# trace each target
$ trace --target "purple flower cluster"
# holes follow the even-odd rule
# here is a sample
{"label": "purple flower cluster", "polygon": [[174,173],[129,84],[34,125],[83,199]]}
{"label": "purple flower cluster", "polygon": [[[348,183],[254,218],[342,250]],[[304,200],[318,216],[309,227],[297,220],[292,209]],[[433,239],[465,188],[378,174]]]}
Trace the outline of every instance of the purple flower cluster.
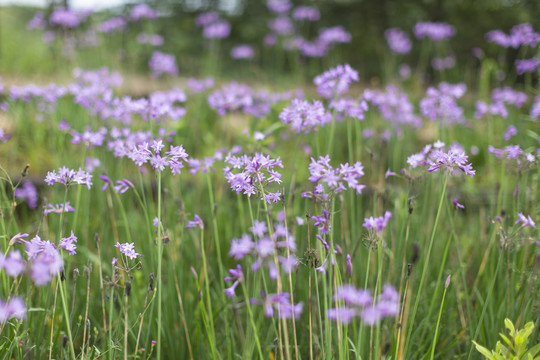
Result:
{"label": "purple flower cluster", "polygon": [[243,274],[241,265],[237,265],[235,269],[230,269],[228,270],[230,275],[229,277],[225,277],[224,280],[225,282],[233,281],[233,283],[230,287],[225,289],[225,292],[226,296],[230,297],[234,297],[235,295],[235,291],[238,285],[244,281],[244,276]]}
{"label": "purple flower cluster", "polygon": [[433,58],[431,62],[432,68],[438,71],[442,71],[448,69],[450,69],[454,67],[456,63],[455,58],[454,56],[446,56],[448,57],[440,58]]}
{"label": "purple flower cluster", "polygon": [[277,294],[271,294],[263,295],[263,299],[262,302],[256,299],[251,299],[252,304],[262,304],[264,307],[265,317],[273,317],[275,312],[277,312],[280,319],[287,319],[294,318],[298,319],[301,314],[303,310],[303,303],[301,302],[295,305],[291,304],[290,295],[291,294],[284,292]]}
{"label": "purple flower cluster", "polygon": [[99,33],[112,33],[118,31],[123,31],[126,29],[127,23],[122,17],[112,17],[96,25],[95,30]]}
{"label": "purple flower cluster", "polygon": [[[325,156],[320,156],[318,161],[311,157],[311,162],[309,166],[310,175],[309,180],[313,183],[318,183],[315,187],[315,193],[319,194],[324,193],[339,193],[348,188],[355,190],[359,195],[366,186],[358,183],[358,179],[364,175],[362,163],[358,162],[351,166],[348,163],[340,164],[339,168],[334,169],[330,164],[330,155]],[[307,192],[304,197],[311,197]],[[325,184],[328,189],[329,190],[325,191]]]}
{"label": "purple flower cluster", "polygon": [[426,145],[420,153],[413,154],[407,159],[407,163],[413,168],[427,166],[429,172],[437,172],[441,167],[446,168],[450,175],[457,175],[460,171],[473,178],[476,172],[472,168],[472,163],[467,163],[468,157],[460,145],[454,144],[449,147],[448,151],[444,151],[445,144],[437,140],[437,142],[431,145]]}
{"label": "purple flower cluster", "polygon": [[386,317],[395,317],[399,312],[400,306],[399,299],[399,295],[395,289],[389,285],[385,285],[381,294],[375,300],[368,289],[357,289],[351,285],[343,285],[338,287],[334,296],[335,301],[344,302],[344,305],[336,308],[332,308],[327,311],[328,318],[348,325],[355,317],[360,317],[364,324],[371,326],[377,323]]}
{"label": "purple flower cluster", "polygon": [[372,217],[366,218],[365,217],[363,227],[369,230],[373,230],[379,237],[388,224],[388,223],[392,216],[392,214],[390,211],[386,211],[384,215],[376,218]]}
{"label": "purple flower cluster", "polygon": [[23,300],[19,297],[15,297],[10,299],[7,303],[0,299],[0,324],[2,324],[9,320],[9,319],[14,318],[22,320],[26,317],[26,312],[27,310]]}
{"label": "purple flower cluster", "polygon": [[374,105],[384,119],[394,126],[398,131],[401,125],[407,125],[416,128],[420,127],[422,123],[421,118],[414,113],[414,106],[409,100],[408,95],[393,85],[387,86],[385,91],[372,90],[368,89],[364,91],[363,98],[367,101]]}
{"label": "purple flower cluster", "polygon": [[0,269],[4,269],[4,270],[8,276],[15,277],[23,273],[25,269],[26,265],[26,261],[23,259],[19,250],[12,250],[7,253],[7,258],[0,252]]}
{"label": "purple flower cluster", "polygon": [[521,46],[529,46],[533,48],[540,42],[540,34],[535,32],[531,25],[527,23],[523,23],[515,26],[511,29],[509,35],[500,30],[494,30],[487,33],[486,36],[487,42],[494,43],[505,48],[510,48],[508,47],[517,48]]}
{"label": "purple flower cluster", "polygon": [[466,90],[466,85],[462,83],[453,85],[444,82],[439,84],[438,88],[429,87],[424,98],[420,102],[420,107],[422,114],[433,121],[437,121],[443,124],[449,125],[454,124],[461,124],[465,123],[464,113],[463,109],[456,102],[456,100],[462,97]]}
{"label": "purple flower cluster", "polygon": [[191,93],[199,93],[211,88],[214,86],[214,79],[210,77],[207,77],[207,78],[200,80],[193,78],[189,78],[187,81],[187,85]]}
{"label": "purple flower cluster", "polygon": [[48,240],[44,241],[37,235],[29,241],[24,241],[26,245],[26,254],[31,262],[30,269],[30,274],[36,285],[40,286],[45,285],[51,281],[53,276],[57,275],[63,269],[63,260],[56,246]]}
{"label": "purple flower cluster", "polygon": [[385,31],[385,35],[386,39],[391,51],[398,54],[405,54],[409,53],[412,47],[412,44],[408,36],[405,32],[398,28],[390,28]]}
{"label": "purple flower cluster", "polygon": [[298,263],[296,256],[292,254],[285,256],[278,256],[279,251],[287,249],[290,254],[296,252],[296,244],[294,236],[288,232],[287,228],[282,222],[278,222],[275,227],[274,231],[270,234],[266,225],[266,223],[255,220],[250,230],[253,235],[245,234],[240,238],[232,239],[229,255],[236,260],[240,260],[249,255],[254,261],[251,266],[251,271],[257,271],[264,267],[268,267],[269,277],[274,280],[278,277],[279,271],[276,266],[275,260],[276,256],[283,271],[287,274],[292,272],[294,268]]}
{"label": "purple flower cluster", "polygon": [[130,13],[130,20],[134,22],[138,21],[141,19],[156,19],[159,15],[157,11],[153,9],[145,3],[141,3],[133,7]]}
{"label": "purple flower cluster", "polygon": [[158,77],[163,74],[167,74],[173,76],[178,75],[178,70],[176,64],[176,60],[174,55],[164,53],[159,51],[155,51],[152,56],[149,62],[149,66],[151,70],[153,77]]}
{"label": "purple flower cluster", "polygon": [[368,103],[364,99],[360,99],[356,100],[351,98],[342,97],[330,101],[329,108],[334,109],[337,113],[348,117],[355,118],[361,121],[364,120],[364,114],[368,109]]}
{"label": "purple flower cluster", "polygon": [[514,159],[519,164],[526,163],[524,164],[533,163],[536,159],[534,154],[524,152],[519,145],[509,145],[499,149],[492,146],[488,146],[488,153],[493,154],[498,158]]}
{"label": "purple flower cluster", "polygon": [[164,41],[163,37],[159,35],[155,34],[140,33],[137,37],[137,42],[141,44],[148,44],[154,46],[159,46],[163,45]]}
{"label": "purple flower cluster", "polygon": [[516,70],[518,74],[518,75],[522,75],[527,72],[533,72],[537,70],[540,66],[540,60],[536,57],[534,57],[530,59],[518,60],[515,61]]}
{"label": "purple flower cluster", "polygon": [[69,169],[64,166],[58,169],[58,173],[54,170],[48,173],[44,181],[49,185],[53,185],[55,183],[61,183],[68,187],[73,184],[86,185],[90,189],[92,185],[92,175],[84,170],[80,169],[77,171]]}
{"label": "purple flower cluster", "polygon": [[326,98],[333,98],[346,92],[353,81],[359,81],[358,72],[350,67],[347,63],[344,65],[339,65],[335,68],[333,68],[322,74],[314,78],[314,83],[317,87],[317,90],[320,95]]}
{"label": "purple flower cluster", "polygon": [[318,21],[320,18],[320,14],[319,10],[315,7],[311,6],[297,6],[293,11],[292,17],[297,20],[304,21]]}
{"label": "purple flower cluster", "polygon": [[231,57],[235,59],[252,59],[255,55],[254,49],[251,46],[243,44],[244,45],[239,45],[232,48],[230,54]]}
{"label": "purple flower cluster", "polygon": [[180,174],[181,170],[184,166],[183,162],[187,162],[188,155],[182,145],[176,146],[170,145],[170,150],[165,153],[165,156],[162,156],[161,151],[164,147],[162,140],[154,140],[150,142],[145,142],[131,149],[127,156],[134,161],[136,165],[140,167],[145,163],[149,162],[153,169],[162,172],[167,167],[169,167],[173,175]]}
{"label": "purple flower cluster", "polygon": [[518,215],[518,220],[514,223],[517,224],[522,223],[521,227],[529,227],[536,228],[535,223],[529,214],[527,217],[520,212]]}
{"label": "purple flower cluster", "polygon": [[24,200],[27,202],[29,208],[34,209],[37,207],[38,201],[38,195],[37,190],[33,183],[29,181],[25,181],[21,187],[16,188],[14,192],[14,196],[19,199]]}
{"label": "purple flower cluster", "polygon": [[[260,192],[260,188],[274,182],[281,183],[281,174],[274,170],[275,167],[283,168],[283,165],[279,157],[274,159],[257,152],[254,156],[243,155],[238,157],[231,154],[227,155],[225,162],[230,165],[223,169],[225,176],[230,185],[232,190],[236,191],[238,194],[243,193],[249,196]],[[278,191],[274,193],[270,192],[265,192],[264,197],[260,199],[269,203],[274,202],[278,202],[281,198],[281,193]],[[236,168],[239,172],[235,173]]]}
{"label": "purple flower cluster", "polygon": [[54,205],[50,203],[46,206],[43,212],[44,215],[48,215],[50,213],[54,213],[58,214],[70,212],[74,212],[75,210],[76,209],[71,206],[69,201],[63,204],[54,204]]}
{"label": "purple flower cluster", "polygon": [[130,259],[135,259],[140,256],[140,254],[134,251],[134,243],[126,243],[120,244],[118,241],[114,246],[118,248],[120,252]]}
{"label": "purple flower cluster", "polygon": [[186,228],[190,228],[199,227],[200,229],[204,229],[204,224],[201,218],[196,214],[195,214],[193,220],[189,220],[187,226],[186,224]]}
{"label": "purple flower cluster", "polygon": [[432,41],[437,42],[444,40],[450,39],[456,34],[456,30],[454,26],[445,23],[425,22],[418,22],[414,28],[414,33],[417,39],[430,38]]}
{"label": "purple flower cluster", "polygon": [[72,10],[63,8],[56,8],[51,14],[49,18],[49,23],[54,26],[57,26],[69,28],[74,28],[78,27],[81,22],[90,14],[86,13],[78,13]]}
{"label": "purple flower cluster", "polygon": [[476,107],[475,118],[480,119],[486,114],[497,115],[507,119],[508,113],[507,105],[512,105],[518,108],[521,108],[527,100],[527,95],[523,92],[518,91],[508,87],[503,88],[497,88],[493,89],[491,97],[491,104],[488,104],[480,100],[476,102]]}
{"label": "purple flower cluster", "polygon": [[230,33],[231,29],[230,24],[226,21],[220,18],[219,14],[215,12],[209,12],[201,14],[197,17],[196,22],[197,27],[203,27],[203,37],[211,39],[220,39],[228,37]]}
{"label": "purple flower cluster", "polygon": [[292,5],[292,3],[288,0],[268,0],[267,2],[267,6],[270,11],[277,14],[282,14],[286,13],[291,9]]}
{"label": "purple flower cluster", "polygon": [[69,255],[75,255],[77,246],[76,245],[78,239],[77,238],[71,230],[71,235],[67,237],[60,239],[59,243],[59,247],[63,249],[69,253]]}
{"label": "purple flower cluster", "polygon": [[328,123],[332,120],[332,115],[326,111],[323,105],[320,101],[314,100],[312,104],[307,101],[298,99],[293,99],[290,105],[284,108],[278,118],[285,124],[290,124],[291,128],[296,131],[297,134],[302,133],[307,134],[314,131]]}

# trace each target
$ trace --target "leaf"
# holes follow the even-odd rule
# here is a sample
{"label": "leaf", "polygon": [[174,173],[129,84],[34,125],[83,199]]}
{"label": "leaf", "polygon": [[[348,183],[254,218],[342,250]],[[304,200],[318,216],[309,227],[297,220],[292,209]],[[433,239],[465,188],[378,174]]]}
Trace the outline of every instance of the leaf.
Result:
{"label": "leaf", "polygon": [[509,331],[511,337],[514,337],[515,335],[515,328],[511,320],[507,318],[504,320],[505,326]]}
{"label": "leaf", "polygon": [[529,356],[529,355],[534,358],[535,355],[539,352],[540,352],[540,343],[537,344],[528,350],[525,354],[525,355]]}
{"label": "leaf", "polygon": [[488,359],[492,359],[493,358],[493,354],[486,348],[480,345],[474,341],[472,341],[478,351],[484,356]]}

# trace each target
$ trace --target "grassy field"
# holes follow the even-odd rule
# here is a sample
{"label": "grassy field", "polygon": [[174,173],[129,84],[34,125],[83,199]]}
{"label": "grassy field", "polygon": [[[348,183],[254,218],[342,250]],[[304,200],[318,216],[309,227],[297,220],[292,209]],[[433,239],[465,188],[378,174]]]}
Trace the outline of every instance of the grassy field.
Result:
{"label": "grassy field", "polygon": [[[0,245],[0,358],[11,359],[129,359],[482,359],[473,342],[500,353],[492,359],[538,359],[540,351],[540,246],[537,224],[540,219],[539,124],[538,69],[521,75],[488,53],[447,71],[436,71],[428,64],[450,46],[415,40],[423,49],[409,76],[397,73],[402,58],[389,50],[382,60],[387,71],[376,79],[359,79],[356,70],[340,64],[338,55],[306,60],[311,69],[292,75],[284,72],[266,73],[247,60],[238,60],[238,72],[220,71],[218,40],[207,42],[199,73],[215,77],[204,85],[183,74],[152,76],[137,63],[116,57],[115,42],[124,35],[127,53],[153,54],[135,41],[136,31],[156,28],[149,19],[124,33],[101,34],[99,47],[75,49],[68,58],[61,55],[68,29],[48,45],[41,40],[43,32],[25,29],[35,9],[1,8],[0,85]],[[265,50],[302,68],[301,55],[274,48]],[[508,327],[508,354],[496,349]],[[523,58],[537,54],[537,43],[522,48]],[[310,71],[321,66],[320,76],[305,81]]]}

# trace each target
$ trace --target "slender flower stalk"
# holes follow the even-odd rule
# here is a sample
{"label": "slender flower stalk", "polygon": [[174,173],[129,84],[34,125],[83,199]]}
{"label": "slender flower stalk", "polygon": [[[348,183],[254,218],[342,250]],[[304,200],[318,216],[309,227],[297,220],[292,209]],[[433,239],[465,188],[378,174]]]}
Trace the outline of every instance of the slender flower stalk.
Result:
{"label": "slender flower stalk", "polygon": [[434,356],[435,346],[436,346],[439,329],[440,322],[442,314],[442,312],[445,300],[446,293],[449,286],[450,285],[451,275],[449,275],[446,280],[445,285],[445,287],[440,307],[436,326],[435,331],[434,338],[433,338],[431,351],[430,360],[433,360]]}

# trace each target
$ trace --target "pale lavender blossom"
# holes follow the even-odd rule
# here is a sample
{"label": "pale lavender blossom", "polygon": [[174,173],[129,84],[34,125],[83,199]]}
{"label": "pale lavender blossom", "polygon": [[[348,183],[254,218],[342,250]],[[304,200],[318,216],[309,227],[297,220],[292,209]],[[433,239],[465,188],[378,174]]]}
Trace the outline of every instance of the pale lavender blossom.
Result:
{"label": "pale lavender blossom", "polygon": [[291,305],[290,294],[285,292],[277,294],[271,294],[263,295],[262,303],[256,299],[252,299],[253,304],[262,304],[264,308],[265,316],[268,317],[273,317],[276,312],[277,312],[279,318],[282,319],[298,318],[302,312],[303,308],[303,303],[301,302],[295,305]]}
{"label": "pale lavender blossom", "polygon": [[16,198],[23,200],[27,202],[29,208],[34,209],[37,207],[38,201],[38,196],[37,189],[31,181],[25,181],[22,186],[15,189],[14,194]]}
{"label": "pale lavender blossom", "polygon": [[373,230],[380,237],[382,233],[388,224],[388,223],[392,216],[392,214],[390,211],[386,211],[384,215],[376,218],[372,217],[366,218],[364,220],[363,228],[364,227],[369,230]]}
{"label": "pale lavender blossom", "polygon": [[71,230],[71,235],[67,237],[62,238],[59,243],[59,247],[65,250],[70,254],[68,255],[75,255],[77,246],[76,244],[78,239],[77,238]]}
{"label": "pale lavender blossom", "polygon": [[270,11],[274,13],[281,14],[286,13],[291,9],[292,5],[292,3],[288,0],[268,0],[267,2],[267,6]]}
{"label": "pale lavender blossom", "polygon": [[26,245],[26,253],[31,264],[30,267],[30,274],[36,285],[40,286],[45,285],[51,281],[53,276],[57,275],[63,268],[63,260],[55,245],[48,240],[44,241],[37,235],[29,241],[24,241]]}
{"label": "pale lavender blossom", "polygon": [[228,37],[230,33],[231,29],[230,24],[226,21],[220,19],[203,27],[203,37],[211,39],[220,39]]}
{"label": "pale lavender blossom", "polygon": [[528,216],[522,215],[524,214],[520,212],[518,215],[518,220],[514,223],[517,224],[522,223],[521,227],[529,227],[536,228],[535,222],[534,222],[529,214]]}
{"label": "pale lavender blossom", "polygon": [[219,18],[219,14],[216,12],[205,12],[207,13],[203,13],[198,16],[197,17],[195,21],[197,26],[201,27],[204,26],[208,25],[215,22],[220,19]]}
{"label": "pale lavender blossom", "polygon": [[251,46],[243,44],[244,45],[239,45],[232,48],[230,54],[232,58],[237,59],[252,59],[255,55],[254,49]]}
{"label": "pale lavender blossom", "polygon": [[15,318],[19,320],[23,320],[26,316],[26,312],[27,310],[23,300],[19,297],[12,297],[7,303],[0,299],[0,325],[12,318]]}
{"label": "pale lavender blossom", "polygon": [[315,7],[311,6],[299,6],[294,9],[292,16],[294,19],[304,21],[318,21],[320,18],[320,14],[319,10]]}
{"label": "pale lavender blossom", "polygon": [[204,224],[201,218],[196,214],[195,214],[193,220],[189,220],[187,226],[186,224],[186,228],[190,228],[199,227],[200,229],[204,229]]}
{"label": "pale lavender blossom", "polygon": [[414,32],[417,39],[421,39],[428,38],[435,42],[446,40],[452,38],[456,34],[456,30],[454,26],[445,23],[425,22],[418,22],[414,28]]}
{"label": "pale lavender blossom", "polygon": [[129,16],[131,21],[137,21],[141,19],[156,19],[159,15],[157,11],[153,9],[145,3],[141,3],[133,7],[131,11]]}
{"label": "pale lavender blossom", "polygon": [[64,166],[58,169],[58,173],[54,170],[48,173],[44,181],[49,185],[53,185],[55,183],[60,183],[64,184],[68,187],[73,184],[86,185],[90,189],[92,185],[92,175],[84,170],[80,169],[77,171],[69,169]]}
{"label": "pale lavender blossom", "polygon": [[515,62],[516,70],[518,74],[518,75],[522,75],[527,72],[533,72],[537,70],[540,66],[540,60],[536,57],[534,57],[530,59],[516,60]]}
{"label": "pale lavender blossom", "polygon": [[344,64],[331,69],[324,73],[314,78],[314,84],[317,86],[317,90],[320,95],[326,98],[334,98],[334,97],[342,94],[347,91],[351,83],[355,81],[359,81],[358,72],[350,67],[348,64]]}
{"label": "pale lavender blossom", "polygon": [[0,269],[4,269],[8,276],[15,277],[23,273],[26,267],[26,262],[23,258],[19,250],[12,250],[8,252],[6,257],[0,252]]}
{"label": "pale lavender blossom", "polygon": [[52,203],[47,204],[43,212],[44,215],[48,215],[50,213],[54,213],[59,214],[64,213],[73,212],[76,210],[70,204],[69,200],[68,202],[61,204],[63,203],[57,204],[50,204]]}
{"label": "pale lavender blossom", "polygon": [[163,53],[159,51],[155,51],[152,56],[149,62],[149,66],[151,70],[153,77],[159,77],[160,75],[167,74],[173,76],[178,75],[178,70],[176,65],[176,61],[174,55]]}
{"label": "pale lavender blossom", "polygon": [[135,259],[140,256],[140,254],[134,251],[134,243],[126,243],[120,244],[118,241],[115,245],[119,250],[119,251],[130,259]]}
{"label": "pale lavender blossom", "polygon": [[205,90],[213,87],[214,85],[214,79],[210,77],[207,77],[207,78],[200,80],[193,78],[189,78],[187,81],[188,88],[190,89],[191,93],[199,93],[205,91]]}
{"label": "pale lavender blossom", "polygon": [[281,16],[276,18],[269,21],[268,23],[268,27],[276,34],[283,36],[285,36],[293,34],[295,30],[294,26],[289,17],[285,16]]}
{"label": "pale lavender blossom", "polygon": [[291,128],[298,134],[302,133],[307,134],[314,131],[328,123],[332,120],[332,115],[326,111],[321,101],[314,100],[312,104],[307,101],[298,99],[293,99],[290,105],[284,108],[278,118],[285,124],[290,124]]}
{"label": "pale lavender blossom", "polygon": [[235,295],[235,291],[238,285],[244,281],[244,276],[243,274],[241,265],[237,265],[235,269],[230,269],[228,270],[230,275],[229,277],[225,277],[224,280],[225,282],[233,281],[233,283],[230,287],[225,289],[225,294],[229,297],[234,297]]}
{"label": "pale lavender blossom", "polygon": [[398,28],[390,28],[385,31],[385,36],[388,44],[392,52],[399,54],[405,54],[409,53],[412,47],[412,44],[407,34]]}
{"label": "pale lavender blossom", "polygon": [[420,102],[421,113],[433,121],[437,121],[443,124],[449,125],[454,124],[465,124],[464,110],[457,104],[456,100],[462,97],[466,90],[466,85],[462,83],[453,85],[444,82],[439,84],[437,88],[429,87],[424,98]]}
{"label": "pale lavender blossom", "polygon": [[465,206],[459,203],[457,198],[454,198],[453,201],[454,206],[457,208],[465,209]]}
{"label": "pale lavender blossom", "polygon": [[[358,183],[358,179],[364,175],[364,170],[361,163],[357,162],[353,165],[349,165],[348,163],[342,164],[337,168],[334,169],[330,164],[330,159],[329,154],[325,156],[320,156],[318,160],[311,158],[311,162],[309,166],[310,175],[309,180],[313,183],[318,183],[327,187],[329,192],[334,193],[339,193],[348,188],[355,190],[359,195],[366,186]],[[316,188],[314,192],[318,192]]]}
{"label": "pale lavender blossom", "polygon": [[159,46],[163,45],[164,41],[162,36],[155,34],[140,33],[137,37],[137,42],[141,44],[148,44],[154,46]]}
{"label": "pale lavender blossom", "polygon": [[505,141],[509,141],[509,139],[513,136],[517,135],[517,130],[513,125],[509,125],[504,135],[504,139]]}

